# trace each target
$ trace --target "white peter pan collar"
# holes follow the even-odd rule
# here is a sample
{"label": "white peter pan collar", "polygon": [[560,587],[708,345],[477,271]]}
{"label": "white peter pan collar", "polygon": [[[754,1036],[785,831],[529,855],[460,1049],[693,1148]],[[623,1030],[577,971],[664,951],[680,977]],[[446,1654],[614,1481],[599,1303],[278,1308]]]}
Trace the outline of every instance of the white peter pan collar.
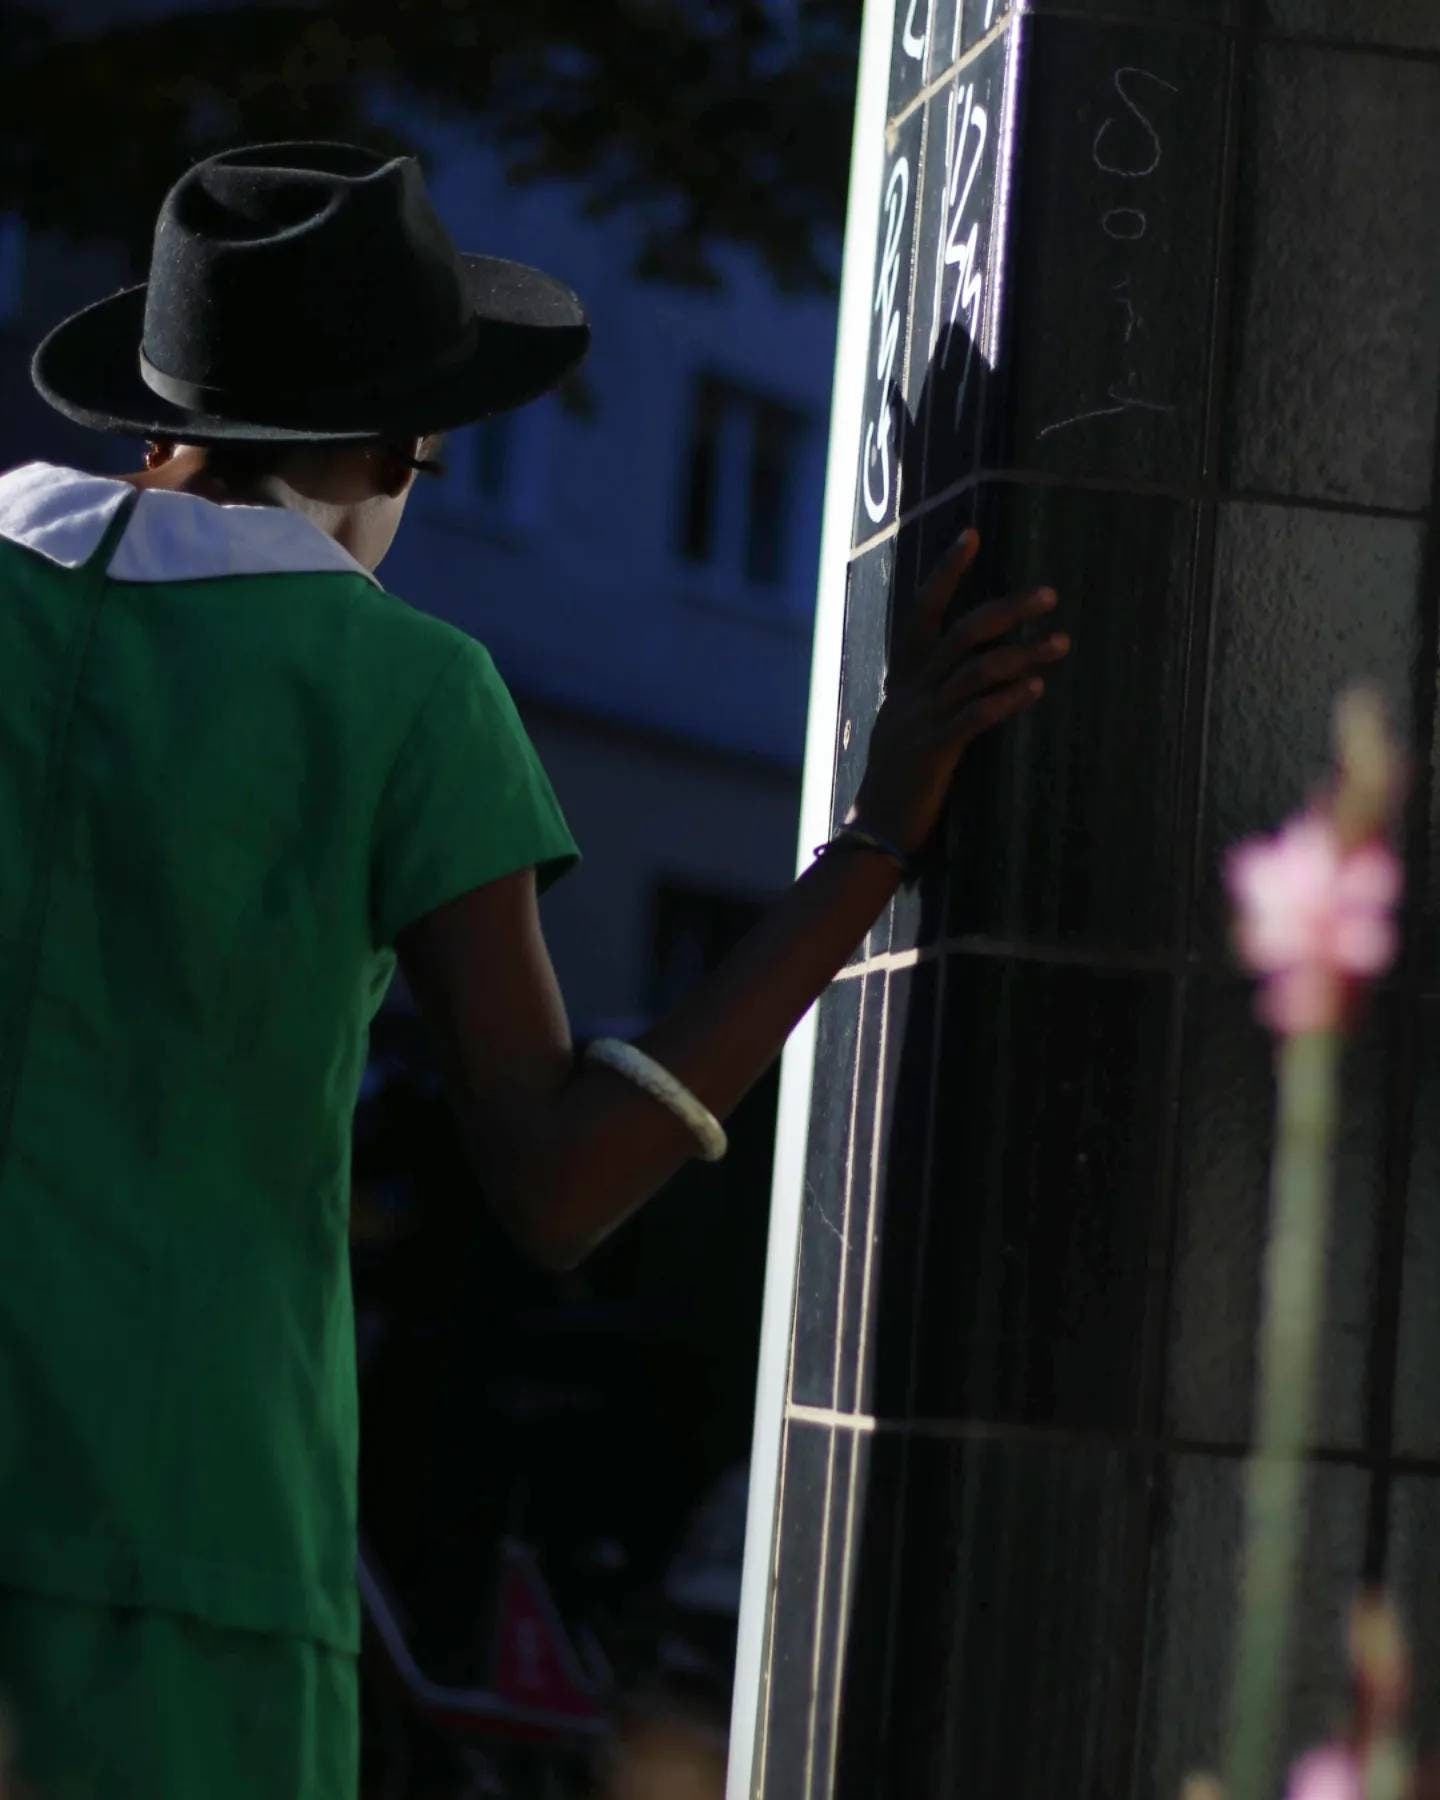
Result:
{"label": "white peter pan collar", "polygon": [[[358,573],[378,588],[376,577],[319,528],[299,514],[282,507],[221,505],[194,495],[158,489],[144,489],[108,568],[112,579],[131,582],[167,582],[286,573]],[[94,553],[117,510],[132,490],[128,483],[35,461],[0,477],[0,537],[18,543],[63,567],[78,568]]]}

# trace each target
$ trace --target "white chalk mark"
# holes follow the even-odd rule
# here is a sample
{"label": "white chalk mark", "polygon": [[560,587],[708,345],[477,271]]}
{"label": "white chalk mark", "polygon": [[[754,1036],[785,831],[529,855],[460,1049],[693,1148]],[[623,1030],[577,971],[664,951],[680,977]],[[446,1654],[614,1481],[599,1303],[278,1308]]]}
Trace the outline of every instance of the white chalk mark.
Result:
{"label": "white chalk mark", "polygon": [[[909,188],[908,159],[903,157],[896,162],[887,185],[885,200],[887,212],[886,233],[873,309],[878,317],[890,312],[895,322],[895,331],[898,336],[898,314],[893,306],[899,273],[899,252]],[[887,328],[876,364],[876,377],[885,377],[893,361],[894,348]]]}
{"label": "white chalk mark", "polygon": [[[937,268],[937,299],[942,292],[946,269],[955,267],[957,272],[948,313],[948,329],[939,368],[947,369],[962,309],[965,316],[965,359],[956,390],[952,427],[958,428],[982,326],[981,316],[984,293],[984,272],[980,249],[980,220],[971,220],[968,231],[962,236],[988,139],[988,110],[976,102],[973,82],[961,89],[952,89],[947,102],[946,176],[941,258]],[[966,165],[965,146],[973,135],[974,145]],[[934,329],[938,334],[940,309],[937,305]]]}
{"label": "white chalk mark", "polygon": [[809,1192],[813,1212],[835,1237],[842,1247],[848,1247],[848,1240],[840,1228],[833,1222],[820,1205],[813,1188]]}
{"label": "white chalk mark", "polygon": [[[902,33],[902,48],[907,55],[916,60],[923,60],[928,34],[930,0],[911,0]],[[919,32],[914,31],[917,8],[923,4],[925,11],[925,20]]]}
{"label": "white chalk mark", "polygon": [[1130,277],[1125,277],[1122,281],[1116,284],[1113,290],[1125,310],[1124,341],[1129,344],[1140,322],[1140,316],[1130,296]]}
{"label": "white chalk mark", "polygon": [[1042,428],[1037,434],[1037,439],[1042,439],[1059,431],[1096,419],[1121,415],[1134,409],[1158,414],[1174,413],[1175,405],[1148,401],[1138,396],[1119,393],[1113,384],[1106,394],[1113,404],[1088,410],[1055,422]]}
{"label": "white chalk mark", "polygon": [[[1117,207],[1109,210],[1102,216],[1101,223],[1106,235],[1117,241],[1126,242],[1137,242],[1144,238],[1148,229],[1148,218],[1145,212],[1138,208],[1128,207]],[[1131,228],[1121,230],[1118,223],[1122,220],[1130,220]]]}
{"label": "white chalk mark", "polygon": [[[863,448],[863,498],[868,516],[875,525],[882,522],[888,509],[891,490],[891,443],[894,426],[894,409],[886,407],[878,429],[874,423],[867,424]],[[872,486],[871,472],[878,458],[881,485],[877,494]]]}
{"label": "white chalk mark", "polygon": [[1096,419],[1120,415],[1128,409],[1122,404],[1087,411],[1053,423],[1042,428],[1037,434],[1037,439],[1042,439],[1056,432]]}
{"label": "white chalk mark", "polygon": [[[894,405],[890,398],[900,333],[900,318],[896,297],[900,268],[900,248],[909,189],[908,159],[901,157],[896,163],[887,182],[885,197],[887,213],[886,234],[873,306],[876,316],[885,320],[877,351],[874,375],[881,388],[883,419],[866,425],[862,456],[862,498],[872,524],[882,523],[891,499],[891,441],[894,429]],[[872,485],[872,466],[878,460],[882,486],[877,494]]]}
{"label": "white chalk mark", "polygon": [[1130,66],[1117,69],[1113,77],[1113,85],[1121,101],[1149,138],[1152,150],[1151,160],[1142,166],[1128,167],[1105,159],[1101,152],[1101,146],[1107,134],[1119,123],[1113,115],[1107,117],[1097,129],[1092,145],[1092,158],[1097,168],[1104,172],[1126,179],[1137,179],[1149,176],[1157,170],[1162,159],[1162,148],[1159,136],[1149,118],[1126,90],[1124,77],[1139,77],[1153,82],[1172,93],[1180,91],[1176,85],[1143,68]]}

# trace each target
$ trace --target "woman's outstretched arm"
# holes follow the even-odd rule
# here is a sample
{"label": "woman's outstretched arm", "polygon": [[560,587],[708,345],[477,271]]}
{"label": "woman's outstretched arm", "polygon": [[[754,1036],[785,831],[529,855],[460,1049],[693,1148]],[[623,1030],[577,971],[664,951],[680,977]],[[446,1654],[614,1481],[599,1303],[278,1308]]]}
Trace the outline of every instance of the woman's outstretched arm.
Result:
{"label": "woman's outstretched arm", "polygon": [[[507,1226],[527,1252],[551,1267],[571,1266],[695,1155],[695,1140],[669,1111],[615,1072],[576,1062],[566,1013],[540,927],[533,873],[526,871],[479,888],[421,919],[400,935],[398,953],[423,1015],[434,1032],[475,1173]],[[946,630],[942,622],[979,543],[968,532],[923,590],[903,650],[894,658],[853,817],[907,853],[923,848],[935,828],[956,767],[975,737],[1036,703],[1044,686],[1040,671],[1065,655],[1069,641],[1057,634],[1026,648],[1007,641],[1016,628],[1054,607],[1047,589],[966,611]],[[718,1117],[725,1117],[774,1060],[790,1031],[835,975],[895,891],[900,872],[892,860],[866,849],[849,849],[817,860],[700,987],[638,1041],[641,1047],[695,1093]]]}

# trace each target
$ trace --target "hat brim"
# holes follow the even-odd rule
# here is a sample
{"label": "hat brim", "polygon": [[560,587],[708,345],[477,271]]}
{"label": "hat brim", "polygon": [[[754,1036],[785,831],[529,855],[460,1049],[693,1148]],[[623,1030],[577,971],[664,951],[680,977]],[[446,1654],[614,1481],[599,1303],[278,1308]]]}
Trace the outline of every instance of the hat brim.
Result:
{"label": "hat brim", "polygon": [[243,418],[196,411],[172,403],[149,389],[139,368],[147,285],[129,288],[93,304],[62,322],[40,344],[32,360],[32,379],[42,398],[75,423],[109,433],[201,444],[233,442],[364,442],[396,432],[443,432],[525,404],[556,386],[584,358],[591,336],[581,303],[569,287],[540,271],[505,259],[468,255],[460,258],[478,336],[471,361],[384,403],[382,416],[337,428],[270,417]]}

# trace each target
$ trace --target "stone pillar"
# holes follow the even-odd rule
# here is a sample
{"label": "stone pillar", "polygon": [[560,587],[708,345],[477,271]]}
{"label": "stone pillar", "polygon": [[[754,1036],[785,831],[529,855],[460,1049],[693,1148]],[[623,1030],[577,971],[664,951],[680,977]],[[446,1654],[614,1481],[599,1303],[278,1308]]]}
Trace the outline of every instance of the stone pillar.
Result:
{"label": "stone pillar", "polygon": [[1407,959],[1354,1042],[1326,1331],[1322,1421],[1310,1473],[1305,1602],[1287,1730],[1294,1746],[1323,1736],[1345,1704],[1342,1628],[1360,1574],[1386,1569],[1419,1640],[1421,1728],[1440,1734],[1440,947],[1428,849],[1436,667],[1436,416],[1440,377],[1440,6],[1414,0],[897,0],[886,127],[867,147],[882,166],[845,615],[831,816],[851,801],[879,691],[888,624],[962,525],[978,520],[986,539],[980,589],[1053,581],[1076,649],[1042,710],[968,761],[955,796],[943,867],[897,904],[819,1005],[793,1304],[767,1328],[788,1342],[753,1755],[730,1789],[776,1800],[1174,1800],[1186,1771],[1218,1763],[1254,1360],[1272,1090],[1268,1047],[1227,953],[1219,860],[1236,836],[1278,824],[1327,765],[1331,702],[1352,677],[1375,678],[1419,747]]}

